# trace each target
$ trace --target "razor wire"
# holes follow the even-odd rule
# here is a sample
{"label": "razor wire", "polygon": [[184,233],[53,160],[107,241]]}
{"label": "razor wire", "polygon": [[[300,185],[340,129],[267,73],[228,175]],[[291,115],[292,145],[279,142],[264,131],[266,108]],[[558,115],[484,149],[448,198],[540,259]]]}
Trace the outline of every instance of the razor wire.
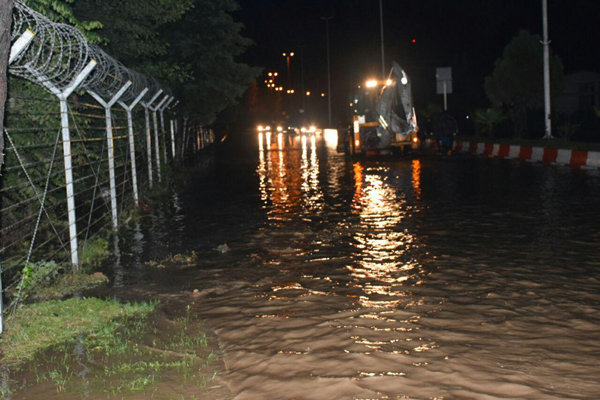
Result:
{"label": "razor wire", "polygon": [[[132,183],[139,182],[139,189],[151,189],[152,169],[160,176],[160,169],[167,161],[167,141],[174,148],[174,136],[168,137],[164,128],[163,114],[173,99],[172,92],[153,77],[131,70],[107,54],[99,47],[88,43],[80,31],[69,25],[53,22],[43,15],[27,7],[22,0],[15,0],[11,36],[10,75],[25,79],[12,81],[6,109],[6,127],[10,143],[6,150],[6,162],[0,188],[0,214],[2,221],[0,228],[0,254],[2,261],[0,280],[0,298],[19,299],[25,270],[30,267],[37,268],[45,262],[54,262],[66,271],[70,260],[74,268],[82,262],[73,263],[73,251],[82,252],[84,260],[88,240],[110,226],[110,205],[107,196],[109,185],[113,185],[120,215],[133,203]],[[200,132],[182,132],[187,140],[181,140],[181,159],[199,149]],[[159,112],[162,129],[159,134],[157,124],[149,125],[141,107],[133,110],[139,100],[146,111],[151,110],[155,121]],[[109,166],[107,160],[107,121],[112,138],[114,165]],[[96,95],[108,103],[110,99],[118,100],[124,108],[98,103]],[[56,158],[56,146],[63,147],[63,157]],[[108,178],[110,168],[114,177],[113,184]],[[158,156],[162,146],[163,160]],[[156,153],[156,165],[151,159]],[[138,166],[130,165],[133,158]],[[60,111],[57,106],[57,97],[60,102]],[[132,119],[136,128],[131,130]]]}

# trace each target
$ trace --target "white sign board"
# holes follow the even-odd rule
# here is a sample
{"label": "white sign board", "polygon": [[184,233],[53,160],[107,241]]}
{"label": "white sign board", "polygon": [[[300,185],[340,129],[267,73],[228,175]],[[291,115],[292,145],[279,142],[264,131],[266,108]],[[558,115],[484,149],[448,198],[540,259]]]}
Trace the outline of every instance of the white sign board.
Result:
{"label": "white sign board", "polygon": [[452,93],[452,67],[437,67],[436,70],[436,94],[448,94]]}

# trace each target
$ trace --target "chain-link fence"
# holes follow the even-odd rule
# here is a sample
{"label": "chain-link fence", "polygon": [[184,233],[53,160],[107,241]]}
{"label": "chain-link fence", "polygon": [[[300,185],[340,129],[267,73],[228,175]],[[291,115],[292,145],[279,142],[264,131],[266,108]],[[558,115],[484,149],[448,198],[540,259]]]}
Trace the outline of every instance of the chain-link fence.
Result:
{"label": "chain-link fence", "polygon": [[[78,30],[70,26],[53,22],[16,0],[13,16],[11,51],[9,62],[10,88],[6,109],[5,140],[5,162],[0,189],[0,286],[1,296],[14,310],[22,299],[22,293],[30,278],[40,271],[57,271],[51,265],[76,270],[87,260],[89,240],[106,228],[117,229],[123,212],[139,205],[140,195],[162,179],[161,170],[165,165],[188,157],[213,141],[214,136],[197,124],[177,115],[177,102],[168,89],[151,77],[130,70],[96,46],[88,44]],[[1,307],[0,303],[0,334],[2,330],[2,317],[7,310]]]}

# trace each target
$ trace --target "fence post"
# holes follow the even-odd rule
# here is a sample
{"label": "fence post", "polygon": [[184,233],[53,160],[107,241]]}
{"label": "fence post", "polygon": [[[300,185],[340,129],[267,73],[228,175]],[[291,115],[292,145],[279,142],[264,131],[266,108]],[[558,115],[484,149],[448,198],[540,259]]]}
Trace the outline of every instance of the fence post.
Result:
{"label": "fence post", "polygon": [[161,128],[163,139],[163,154],[164,162],[167,163],[167,140],[165,127],[164,120],[164,114],[163,116],[164,111],[174,99],[174,98],[175,97],[171,96],[166,103],[164,103],[162,107],[159,107],[160,118]]}
{"label": "fence post", "polygon": [[175,143],[174,122],[171,118],[170,123],[170,127],[171,145],[171,149],[173,163],[175,160]]}
{"label": "fence post", "polygon": [[152,148],[151,131],[149,113],[149,109],[151,109],[151,105],[158,97],[163,91],[162,89],[159,89],[150,100],[146,103],[142,102],[142,106],[144,107],[145,119],[146,136],[147,152],[147,164],[149,179],[149,186],[151,189],[153,185],[152,164]]}
{"label": "fence post", "polygon": [[[91,60],[83,70],[79,73],[70,86],[58,94],[60,104],[61,124],[65,177],[65,181],[67,201],[71,257],[71,263],[75,269],[79,269],[76,217],[71,153],[71,145],[68,112],[67,98],[81,83],[91,72],[96,65],[96,60]],[[43,80],[39,75],[38,79]],[[51,85],[47,80],[46,84]]]}
{"label": "fence post", "polygon": [[26,28],[26,31],[15,41],[11,47],[10,51],[9,60],[9,65],[24,51],[36,35],[30,30]]}
{"label": "fence post", "polygon": [[160,146],[158,130],[157,111],[164,103],[170,96],[167,94],[158,104],[156,107],[150,108],[153,112],[154,135],[155,141],[155,152],[158,181],[161,182],[161,173],[160,150]]}
{"label": "fence post", "polygon": [[148,92],[148,88],[144,88],[130,105],[128,105],[123,102],[119,101],[119,104],[126,110],[127,114],[128,130],[131,165],[132,183],[135,206],[138,207],[139,205],[139,199],[137,181],[136,163],[135,154],[135,147],[133,131],[132,110],[144,96]]}
{"label": "fence post", "polygon": [[183,119],[183,125],[182,134],[183,138],[181,146],[181,157],[183,161],[185,158],[186,149],[187,145],[187,122],[188,118],[184,116]]}
{"label": "fence post", "polygon": [[109,181],[111,204],[111,211],[113,228],[117,231],[118,225],[117,203],[116,194],[115,172],[114,159],[114,144],[112,128],[111,108],[121,96],[122,96],[132,83],[131,81],[127,81],[108,102],[104,101],[101,97],[92,90],[88,90],[88,93],[105,108],[105,121],[107,144],[109,172]]}

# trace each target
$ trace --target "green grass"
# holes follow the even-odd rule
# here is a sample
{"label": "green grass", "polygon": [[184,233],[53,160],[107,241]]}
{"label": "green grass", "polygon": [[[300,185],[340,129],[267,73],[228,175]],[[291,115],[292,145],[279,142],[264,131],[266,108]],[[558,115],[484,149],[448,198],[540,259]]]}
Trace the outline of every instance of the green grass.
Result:
{"label": "green grass", "polygon": [[46,287],[41,287],[37,288],[31,298],[32,300],[39,301],[62,299],[72,295],[74,293],[83,291],[98,287],[104,284],[108,283],[108,278],[103,274],[99,272],[91,274],[79,273],[62,275],[52,286]]}
{"label": "green grass", "polygon": [[38,353],[58,344],[73,341],[76,337],[102,331],[108,332],[117,330],[123,320],[147,315],[155,309],[156,303],[122,304],[114,300],[103,300],[95,298],[82,299],[54,300],[31,304],[21,306],[14,315],[8,318],[6,322],[7,329],[0,338],[0,350],[2,357],[0,361],[3,365],[12,364],[20,364],[30,360]]}
{"label": "green grass", "polygon": [[107,240],[99,236],[89,239],[86,243],[82,245],[81,253],[81,262],[84,268],[87,269],[100,264],[111,254],[110,246]]}
{"label": "green grass", "polygon": [[[163,313],[155,312],[157,304],[120,304],[115,301],[104,301],[97,299],[71,300],[64,301],[51,301],[22,307],[16,317],[9,320],[9,329],[0,341],[0,348],[3,352],[2,364],[20,362],[8,366],[13,370],[27,371],[30,386],[51,383],[57,393],[76,395],[84,392],[103,398],[124,398],[136,393],[151,398],[155,392],[161,393],[161,398],[196,398],[183,394],[205,389],[216,377],[220,358],[214,351],[215,345],[206,334],[200,322],[193,314],[190,305],[186,306],[183,313],[170,319],[165,317]],[[84,384],[78,373],[82,360],[90,368]],[[18,383],[12,387],[16,394],[23,389]],[[0,399],[6,398],[10,392],[0,394]],[[168,392],[176,387],[176,392],[171,397]],[[80,350],[74,352],[74,346]]]}

